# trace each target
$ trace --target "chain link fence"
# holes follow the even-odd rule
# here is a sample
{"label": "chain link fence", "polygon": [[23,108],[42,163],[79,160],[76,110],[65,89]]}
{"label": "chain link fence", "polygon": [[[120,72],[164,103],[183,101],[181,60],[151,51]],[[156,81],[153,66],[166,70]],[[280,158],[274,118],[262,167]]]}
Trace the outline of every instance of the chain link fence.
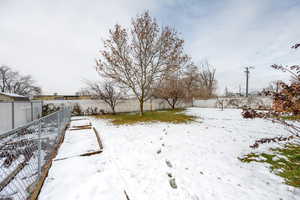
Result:
{"label": "chain link fence", "polygon": [[63,136],[64,130],[67,124],[70,121],[71,113],[69,108],[63,108],[58,111],[49,115],[29,123],[23,126],[0,135],[0,200],[22,200],[29,199],[35,191],[37,186],[41,180],[42,176],[51,164],[51,162],[55,155]]}

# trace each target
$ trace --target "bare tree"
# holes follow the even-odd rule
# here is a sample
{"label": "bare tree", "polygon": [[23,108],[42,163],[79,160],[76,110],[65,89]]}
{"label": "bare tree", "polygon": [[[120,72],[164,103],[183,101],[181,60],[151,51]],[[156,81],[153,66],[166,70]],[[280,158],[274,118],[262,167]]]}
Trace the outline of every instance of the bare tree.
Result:
{"label": "bare tree", "polygon": [[107,82],[101,83],[95,82],[86,83],[89,85],[89,92],[97,98],[103,100],[106,104],[110,106],[111,109],[113,114],[115,114],[115,108],[118,103],[120,103],[121,99],[123,98],[122,91],[117,89],[114,83],[112,82]]}
{"label": "bare tree", "polygon": [[174,71],[187,61],[187,57],[183,52],[184,39],[180,39],[176,31],[168,27],[159,28],[156,20],[149,15],[149,12],[146,12],[132,20],[130,32],[119,25],[115,25],[114,29],[109,31],[109,38],[104,41],[104,50],[100,51],[100,58],[96,60],[97,70],[100,74],[113,80],[123,87],[129,88],[139,101],[140,105],[140,113],[143,114],[144,108],[144,102],[151,97],[151,88],[165,77],[170,71]]}
{"label": "bare tree", "polygon": [[162,81],[158,86],[153,89],[153,96],[159,98],[163,99],[169,104],[172,109],[175,109],[176,104],[180,101],[184,99],[186,96],[183,80],[176,74],[169,77]]}
{"label": "bare tree", "polygon": [[0,90],[1,92],[14,93],[21,95],[26,95],[24,96],[40,94],[41,92],[41,88],[35,85],[35,82],[30,74],[25,76],[16,71],[13,71],[10,67],[4,66],[0,66]]}
{"label": "bare tree", "polygon": [[278,94],[280,87],[280,83],[283,81],[279,80],[275,80],[277,81],[271,81],[267,87],[262,89],[261,95],[263,95],[267,92],[277,92]]}
{"label": "bare tree", "polygon": [[77,92],[76,91],[75,95],[80,96],[87,96],[91,95],[91,93],[89,89],[90,88],[82,88]]}
{"label": "bare tree", "polygon": [[199,94],[197,94],[199,91],[200,86],[201,88],[200,75],[199,68],[195,65],[192,62],[185,67],[185,70],[183,74],[183,78],[182,81],[186,90],[186,98],[193,103],[193,98],[199,96]]}
{"label": "bare tree", "polygon": [[200,72],[200,77],[202,84],[202,85],[205,89],[207,93],[208,97],[212,97],[214,92],[215,91],[217,86],[217,82],[215,76],[216,69],[211,65],[207,62],[209,61],[205,61],[201,63],[201,67],[202,69]]}
{"label": "bare tree", "polygon": [[216,102],[216,106],[222,110],[223,112],[224,108],[225,100],[224,98],[220,98],[218,97]]}
{"label": "bare tree", "polygon": [[[300,65],[286,66],[274,64],[272,65],[271,66],[271,67],[277,70],[279,70],[283,72],[288,72],[290,74],[291,78],[291,82],[298,83],[300,83],[300,75],[298,73],[297,69],[299,66]],[[294,48],[293,46],[292,48]],[[281,82],[280,80],[279,82]]]}

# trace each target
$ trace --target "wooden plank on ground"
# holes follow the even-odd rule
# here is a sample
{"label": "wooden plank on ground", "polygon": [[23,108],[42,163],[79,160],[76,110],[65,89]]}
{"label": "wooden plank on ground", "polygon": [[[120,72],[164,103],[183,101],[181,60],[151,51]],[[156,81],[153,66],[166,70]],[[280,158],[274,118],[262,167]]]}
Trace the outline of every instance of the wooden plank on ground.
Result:
{"label": "wooden plank on ground", "polygon": [[95,128],[94,126],[93,129],[96,136],[100,149],[101,150],[103,150],[103,146],[102,142],[100,138],[100,136],[98,132]]}

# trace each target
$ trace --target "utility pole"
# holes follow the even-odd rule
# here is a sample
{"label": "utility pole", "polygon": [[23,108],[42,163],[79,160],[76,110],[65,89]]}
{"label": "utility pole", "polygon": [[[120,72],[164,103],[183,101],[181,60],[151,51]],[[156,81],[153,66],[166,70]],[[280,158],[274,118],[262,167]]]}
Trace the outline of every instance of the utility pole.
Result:
{"label": "utility pole", "polygon": [[249,75],[250,71],[248,70],[255,68],[251,66],[249,67],[245,67],[246,79],[246,97],[248,97],[249,91],[248,92],[249,86]]}

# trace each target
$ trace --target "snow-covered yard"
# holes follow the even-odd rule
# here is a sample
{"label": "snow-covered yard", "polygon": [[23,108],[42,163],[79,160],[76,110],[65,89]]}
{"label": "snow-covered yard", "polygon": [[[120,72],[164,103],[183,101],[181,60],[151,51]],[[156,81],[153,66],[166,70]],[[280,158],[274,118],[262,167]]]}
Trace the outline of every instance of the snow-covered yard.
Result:
{"label": "snow-covered yard", "polygon": [[[40,199],[83,199],[126,200],[125,190],[130,200],[230,200],[234,199],[243,200],[261,200],[265,199],[272,200],[278,199],[291,200],[300,198],[300,190],[283,184],[283,179],[270,172],[267,164],[257,163],[243,163],[237,158],[252,151],[249,147],[256,139],[289,134],[281,126],[259,119],[252,120],[242,119],[240,110],[228,110],[222,111],[215,109],[191,108],[185,112],[199,117],[196,122],[185,124],[151,123],[145,124],[114,126],[106,120],[90,118],[93,125],[99,132],[104,146],[103,153],[85,157],[75,156],[68,159],[54,161],[48,177],[41,192]],[[69,142],[70,132],[66,132],[66,139],[58,155],[62,157],[61,152],[66,153],[65,149],[72,149],[73,142]],[[258,151],[264,151],[275,144],[261,145]],[[177,188],[171,187],[170,180],[175,180]],[[73,133],[72,140],[76,141],[77,136]],[[82,149],[85,144],[82,137]]]}

